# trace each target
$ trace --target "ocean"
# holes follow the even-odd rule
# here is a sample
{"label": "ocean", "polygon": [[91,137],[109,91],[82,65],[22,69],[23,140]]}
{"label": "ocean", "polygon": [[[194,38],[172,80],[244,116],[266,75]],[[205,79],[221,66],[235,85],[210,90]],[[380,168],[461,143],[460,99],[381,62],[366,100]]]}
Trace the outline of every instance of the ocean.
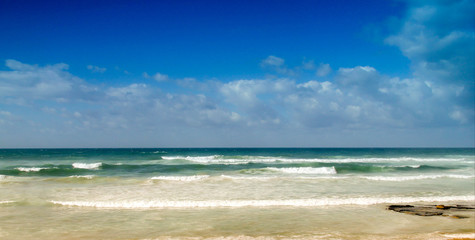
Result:
{"label": "ocean", "polygon": [[406,149],[402,148],[172,148],[136,149],[0,149],[0,239],[449,239],[453,237],[475,237],[475,217],[472,211],[464,220],[438,216],[424,217],[405,214],[385,210],[391,204],[475,204],[475,148]]}

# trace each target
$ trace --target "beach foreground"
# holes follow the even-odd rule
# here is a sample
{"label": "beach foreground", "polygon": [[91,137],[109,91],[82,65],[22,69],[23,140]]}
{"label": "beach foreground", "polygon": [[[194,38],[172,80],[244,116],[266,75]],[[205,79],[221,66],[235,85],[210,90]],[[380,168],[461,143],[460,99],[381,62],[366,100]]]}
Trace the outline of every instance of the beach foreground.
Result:
{"label": "beach foreground", "polygon": [[421,216],[388,210],[389,204],[418,205],[470,206],[475,204],[474,149],[67,149],[57,150],[0,150],[0,239],[475,239],[475,211],[469,210],[431,216]]}
{"label": "beach foreground", "polygon": [[76,207],[51,205],[47,206],[17,206],[3,206],[0,216],[1,226],[1,239],[442,239],[475,238],[473,212],[465,219],[457,219],[437,216],[425,217],[403,214],[386,210],[385,205],[378,205],[361,207],[351,206],[325,207],[264,207],[181,209],[125,209]]}

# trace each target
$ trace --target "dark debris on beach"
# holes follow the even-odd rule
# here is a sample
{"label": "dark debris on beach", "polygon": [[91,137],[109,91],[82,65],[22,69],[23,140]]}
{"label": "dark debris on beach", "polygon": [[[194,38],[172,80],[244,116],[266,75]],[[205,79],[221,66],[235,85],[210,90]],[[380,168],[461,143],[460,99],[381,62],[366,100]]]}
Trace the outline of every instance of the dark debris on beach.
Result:
{"label": "dark debris on beach", "polygon": [[475,217],[475,205],[390,205],[387,209],[402,213],[420,216],[442,216],[460,219],[466,218]]}

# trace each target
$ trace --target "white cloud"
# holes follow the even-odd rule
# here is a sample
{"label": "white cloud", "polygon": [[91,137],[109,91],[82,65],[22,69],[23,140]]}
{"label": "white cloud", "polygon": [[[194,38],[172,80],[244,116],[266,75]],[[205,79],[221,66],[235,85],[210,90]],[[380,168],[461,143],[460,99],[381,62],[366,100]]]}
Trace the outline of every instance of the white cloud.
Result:
{"label": "white cloud", "polygon": [[6,111],[0,111],[0,115],[8,117],[12,116],[12,114],[10,112]]}
{"label": "white cloud", "polygon": [[245,104],[254,104],[257,100],[257,94],[266,90],[264,81],[260,80],[237,80],[239,81],[234,81],[227,83],[222,86],[220,90],[223,95],[228,99],[228,101],[236,103],[241,102]]}
{"label": "white cloud", "polygon": [[[473,101],[475,90],[473,82],[475,78],[475,43],[475,35],[473,27],[473,13],[475,9],[475,2],[468,0],[459,0],[457,1],[412,1],[408,2],[410,9],[407,14],[401,21],[401,26],[397,33],[390,36],[385,40],[389,44],[399,47],[403,54],[411,60],[414,76],[421,81],[433,83],[432,89],[446,96],[446,100],[473,109],[474,105]],[[462,89],[455,95],[448,92],[447,87],[451,89]]]}
{"label": "white cloud", "polygon": [[327,81],[322,82],[314,81],[310,81],[298,84],[296,90],[284,97],[284,103],[287,113],[294,120],[291,122],[298,123],[307,128],[331,128],[336,127],[341,129],[352,128],[366,128],[370,126],[376,127],[380,127],[384,126],[388,127],[395,126],[395,122],[392,118],[392,114],[387,105],[380,100],[378,100],[373,97],[364,97],[353,88],[349,88],[342,84],[334,83]]}
{"label": "white cloud", "polygon": [[284,59],[274,56],[270,55],[272,56],[269,56],[265,59],[261,61],[261,66],[262,68],[271,70],[279,74],[294,76],[296,73],[295,69],[291,69],[287,68],[284,63],[285,63]]}
{"label": "white cloud", "polygon": [[303,61],[302,64],[302,68],[305,70],[314,70],[316,68],[315,64],[313,60],[309,60],[311,61]]}
{"label": "white cloud", "polygon": [[317,69],[316,75],[320,77],[324,77],[330,74],[332,70],[329,64],[327,64],[321,63]]}
{"label": "white cloud", "polygon": [[[297,88],[308,88],[318,93],[322,93],[332,91],[334,90],[334,84],[328,81],[321,82],[315,81],[310,81],[300,84],[297,85]],[[336,90],[336,93],[341,94],[341,92],[340,90]]]}
{"label": "white cloud", "polygon": [[95,97],[94,94],[97,93],[97,88],[90,86],[81,79],[72,75],[66,71],[69,65],[63,64],[48,65],[43,67],[25,64],[15,60],[7,60],[5,65],[12,70],[0,71],[0,102],[18,104],[22,105],[27,104],[33,100],[40,99],[44,99],[58,101],[63,101],[66,99],[78,99],[89,100]]}
{"label": "white cloud", "polygon": [[[35,70],[35,68],[39,67],[36,65],[32,65],[24,64],[18,61],[12,59],[8,59],[7,61],[6,59],[5,65],[9,68],[13,70],[22,71],[31,71]],[[67,65],[65,67],[67,70]]]}
{"label": "white cloud", "polygon": [[153,79],[159,82],[166,81],[170,78],[168,78],[168,75],[163,74],[159,73],[155,73],[157,74],[153,75]]}
{"label": "white cloud", "polygon": [[168,81],[169,79],[168,75],[160,73],[156,73],[152,76],[145,72],[141,75],[145,78],[150,79],[150,78],[156,80],[154,81],[161,82]]}
{"label": "white cloud", "polygon": [[276,67],[280,67],[284,65],[284,59],[274,56],[271,55],[269,56],[261,62],[261,65],[265,67],[267,66]]}
{"label": "white cloud", "polygon": [[201,84],[196,78],[192,78],[188,77],[186,78],[185,78],[177,80],[177,83],[181,86],[187,88],[193,88],[201,85]]}
{"label": "white cloud", "polygon": [[465,123],[467,120],[466,116],[459,110],[456,110],[450,113],[450,118],[451,118],[462,123]]}
{"label": "white cloud", "polygon": [[12,113],[7,111],[0,111],[0,126],[3,125],[9,124],[13,124],[13,121],[12,121],[14,117]]}
{"label": "white cloud", "polygon": [[200,81],[195,78],[190,77],[186,77],[182,79],[177,79],[176,82],[180,87],[191,89],[195,91],[204,91],[202,92],[216,91],[222,84],[221,82],[216,79],[213,79],[204,81]]}
{"label": "white cloud", "polygon": [[55,114],[57,111],[55,108],[51,107],[43,107],[41,110],[44,112],[51,114]]}
{"label": "white cloud", "polygon": [[95,73],[96,72],[100,73],[104,73],[107,69],[105,68],[92,65],[88,65],[87,68],[88,69]]}
{"label": "white cloud", "polygon": [[219,91],[225,98],[227,103],[244,113],[247,120],[247,124],[251,126],[266,124],[279,124],[282,122],[281,118],[283,117],[277,104],[282,100],[280,95],[284,95],[291,91],[295,87],[295,83],[286,79],[279,79],[277,80],[239,80],[230,82],[225,84],[220,87]]}
{"label": "white cloud", "polygon": [[293,66],[289,67],[285,64],[285,60],[281,58],[272,55],[263,60],[262,60],[260,65],[266,70],[271,70],[271,71],[280,75],[293,77],[296,78],[307,73],[313,73],[320,77],[325,77],[329,75],[332,71],[330,64],[325,63],[321,63],[316,67],[314,60],[310,60],[304,59],[300,65]]}
{"label": "white cloud", "polygon": [[295,83],[287,79],[265,80],[240,80],[232,81],[222,85],[220,88],[220,91],[230,102],[246,104],[252,105],[259,100],[259,94],[269,94],[282,93],[290,91],[295,87]]}
{"label": "white cloud", "polygon": [[355,94],[363,94],[372,96],[377,90],[380,85],[388,78],[382,75],[372,67],[368,66],[357,66],[353,68],[339,68],[335,77],[335,82],[341,86],[341,87],[348,88],[348,92],[349,90],[355,91]]}
{"label": "white cloud", "polygon": [[129,73],[130,75],[130,72],[126,70],[122,69],[117,66],[115,66],[114,69],[119,72],[121,72],[128,75]]}
{"label": "white cloud", "polygon": [[106,90],[105,93],[111,99],[109,104],[119,104],[119,103],[123,106],[135,105],[138,103],[145,103],[151,100],[153,90],[149,88],[149,86],[145,84],[134,83],[124,87],[111,87]]}

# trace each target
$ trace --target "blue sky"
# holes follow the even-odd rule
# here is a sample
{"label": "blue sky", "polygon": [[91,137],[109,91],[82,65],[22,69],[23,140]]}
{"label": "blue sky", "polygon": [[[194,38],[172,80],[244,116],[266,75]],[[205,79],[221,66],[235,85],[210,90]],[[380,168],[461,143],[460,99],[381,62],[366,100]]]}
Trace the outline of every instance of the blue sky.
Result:
{"label": "blue sky", "polygon": [[475,5],[473,1],[168,1],[11,1],[0,2],[0,147],[321,147],[414,147],[475,146],[474,107]]}

